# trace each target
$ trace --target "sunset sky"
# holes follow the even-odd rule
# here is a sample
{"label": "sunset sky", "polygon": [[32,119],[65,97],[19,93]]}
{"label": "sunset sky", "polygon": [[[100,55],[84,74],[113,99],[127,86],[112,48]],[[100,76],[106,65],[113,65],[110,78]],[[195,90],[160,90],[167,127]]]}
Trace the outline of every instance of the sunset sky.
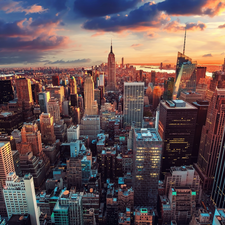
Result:
{"label": "sunset sky", "polygon": [[222,64],[225,56],[225,0],[158,0],[154,2],[143,0],[25,0],[15,1],[11,0],[0,0],[0,67],[21,66],[51,66],[70,67],[96,65],[106,61],[110,48],[111,38],[113,43],[113,50],[116,56],[116,61],[120,63],[123,56],[126,63],[175,63],[178,50],[182,52],[185,26],[187,30],[186,55],[201,63]]}

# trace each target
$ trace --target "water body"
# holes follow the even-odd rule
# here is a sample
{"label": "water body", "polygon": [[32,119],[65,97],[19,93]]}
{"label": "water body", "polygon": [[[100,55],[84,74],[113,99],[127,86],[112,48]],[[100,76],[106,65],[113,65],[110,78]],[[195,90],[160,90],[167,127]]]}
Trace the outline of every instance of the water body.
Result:
{"label": "water body", "polygon": [[[153,71],[158,72],[171,74],[174,73],[176,73],[175,69],[160,69],[159,66],[149,65],[132,65],[137,68],[135,69],[138,70],[143,70],[145,72],[149,72]],[[212,77],[212,73],[210,72],[206,72],[206,76],[208,76]]]}

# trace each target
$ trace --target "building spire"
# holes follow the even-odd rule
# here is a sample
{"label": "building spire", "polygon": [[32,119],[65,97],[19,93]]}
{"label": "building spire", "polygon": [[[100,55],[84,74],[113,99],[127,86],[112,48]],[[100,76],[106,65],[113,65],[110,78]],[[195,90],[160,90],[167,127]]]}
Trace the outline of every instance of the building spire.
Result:
{"label": "building spire", "polygon": [[111,49],[110,53],[113,53],[112,48],[112,38],[111,40]]}
{"label": "building spire", "polygon": [[187,28],[185,26],[185,33],[184,42],[183,51],[183,55],[185,55],[185,51],[186,43],[186,36]]}

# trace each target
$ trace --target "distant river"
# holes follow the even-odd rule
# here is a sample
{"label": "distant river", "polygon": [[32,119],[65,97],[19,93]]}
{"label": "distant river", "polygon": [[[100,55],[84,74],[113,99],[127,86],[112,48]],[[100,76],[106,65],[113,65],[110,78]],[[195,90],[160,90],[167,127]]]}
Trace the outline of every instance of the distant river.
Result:
{"label": "distant river", "polygon": [[[138,70],[142,70],[146,72],[149,72],[154,71],[163,73],[165,72],[170,74],[171,73],[175,73],[175,69],[162,69],[162,70],[158,67],[160,66],[151,65],[153,66],[149,65],[132,65],[137,68],[135,69]],[[212,77],[212,73],[210,72],[206,72],[206,76],[208,76]]]}

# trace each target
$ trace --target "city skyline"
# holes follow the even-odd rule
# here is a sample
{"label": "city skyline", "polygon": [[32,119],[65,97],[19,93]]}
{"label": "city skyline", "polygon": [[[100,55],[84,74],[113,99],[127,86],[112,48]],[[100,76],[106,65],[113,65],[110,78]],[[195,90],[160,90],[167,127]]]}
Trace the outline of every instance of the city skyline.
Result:
{"label": "city skyline", "polygon": [[223,47],[223,31],[225,27],[224,17],[225,13],[225,3],[219,0],[214,1],[204,0],[186,1],[183,3],[177,0],[168,0],[151,2],[144,0],[136,0],[126,1],[110,0],[107,4],[103,4],[102,0],[91,1],[87,0],[83,1],[79,0],[55,1],[40,1],[32,0],[28,2],[24,1],[2,0],[0,4],[0,13],[1,17],[0,28],[1,50],[0,67],[48,66],[69,67],[96,65],[107,61],[107,55],[109,51],[111,38],[113,42],[114,53],[116,54],[116,62],[120,62],[123,56],[125,63],[137,64],[140,63],[170,63],[175,64],[177,51],[182,51],[183,47],[185,27],[187,31],[186,55],[188,55],[200,64],[208,63],[215,64],[222,64],[224,56]]}

